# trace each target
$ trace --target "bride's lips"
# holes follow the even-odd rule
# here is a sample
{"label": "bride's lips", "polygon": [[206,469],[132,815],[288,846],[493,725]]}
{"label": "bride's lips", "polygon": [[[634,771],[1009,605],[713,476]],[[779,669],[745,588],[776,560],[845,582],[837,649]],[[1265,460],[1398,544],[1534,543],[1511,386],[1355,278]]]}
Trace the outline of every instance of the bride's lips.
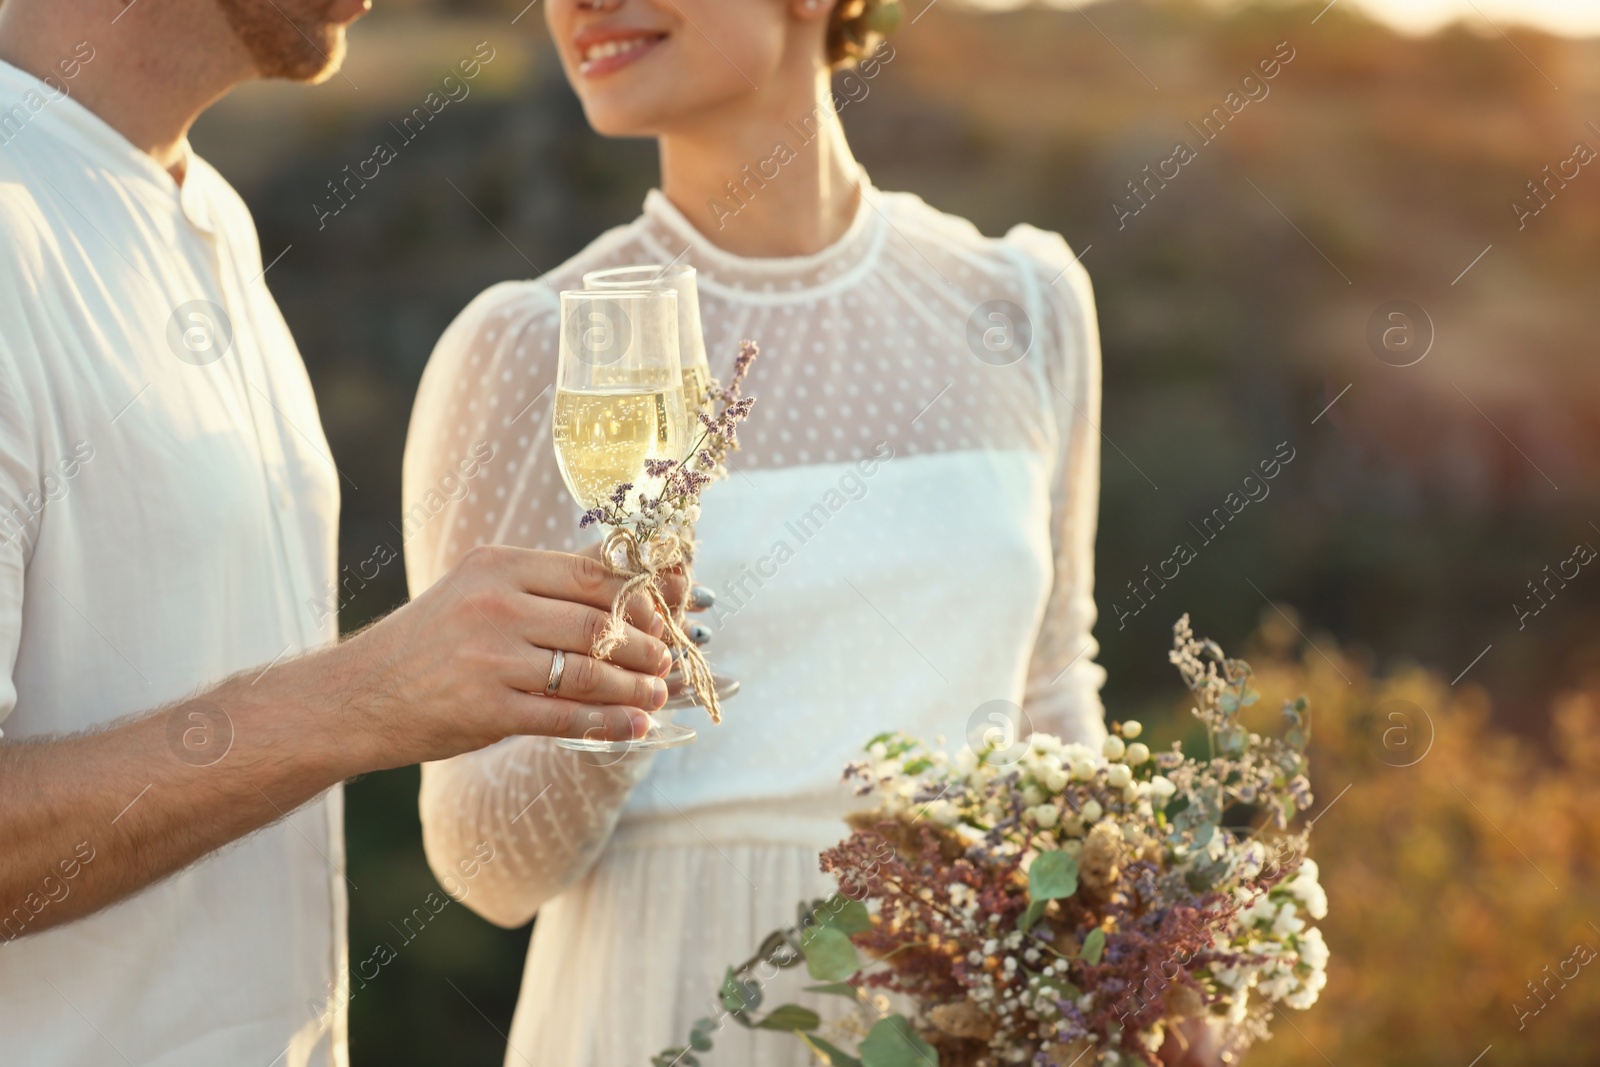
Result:
{"label": "bride's lips", "polygon": [[638,28],[618,27],[591,27],[575,35],[573,45],[579,61],[578,72],[588,78],[602,77],[625,67],[646,55],[668,36],[665,32]]}

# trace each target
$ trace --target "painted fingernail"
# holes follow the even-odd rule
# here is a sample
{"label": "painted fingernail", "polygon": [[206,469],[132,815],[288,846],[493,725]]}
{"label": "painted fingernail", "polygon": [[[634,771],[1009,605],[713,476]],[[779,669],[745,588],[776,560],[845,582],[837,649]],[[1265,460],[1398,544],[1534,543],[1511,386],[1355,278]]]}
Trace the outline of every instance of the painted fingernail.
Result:
{"label": "painted fingernail", "polygon": [[657,678],[652,681],[652,701],[651,710],[656,710],[664,706],[668,696],[666,683],[661,679]]}
{"label": "painted fingernail", "polygon": [[701,585],[693,585],[690,590],[689,597],[690,607],[695,610],[703,610],[708,609],[714,605],[716,601],[715,593],[709,588]]}
{"label": "painted fingernail", "polygon": [[702,647],[711,642],[712,632],[708,627],[694,622],[687,627],[687,634],[696,645]]}

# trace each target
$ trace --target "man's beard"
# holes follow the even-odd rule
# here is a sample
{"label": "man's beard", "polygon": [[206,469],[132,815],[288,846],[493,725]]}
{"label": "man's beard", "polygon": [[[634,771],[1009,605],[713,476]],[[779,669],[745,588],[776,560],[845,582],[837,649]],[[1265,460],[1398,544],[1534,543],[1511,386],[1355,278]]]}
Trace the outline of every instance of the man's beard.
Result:
{"label": "man's beard", "polygon": [[333,21],[327,14],[337,0],[217,0],[234,33],[247,50],[260,76],[306,82],[320,81],[337,70],[346,50],[344,26]]}

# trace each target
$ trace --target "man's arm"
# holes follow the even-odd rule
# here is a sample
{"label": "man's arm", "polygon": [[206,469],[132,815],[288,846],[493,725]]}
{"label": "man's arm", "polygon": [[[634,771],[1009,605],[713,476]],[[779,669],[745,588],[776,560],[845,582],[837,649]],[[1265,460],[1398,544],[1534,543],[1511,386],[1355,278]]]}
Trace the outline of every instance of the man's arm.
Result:
{"label": "man's arm", "polygon": [[[628,641],[604,664],[584,655],[605,623],[611,598],[622,583],[596,561],[572,554],[480,547],[423,595],[341,645],[237,676],[189,700],[76,736],[0,743],[0,941],[18,935],[18,907],[30,917],[20,933],[32,933],[97,911],[281,817],[352,774],[458,755],[515,734],[640,737],[647,725],[641,710],[662,706],[669,655],[657,636],[630,627]],[[543,697],[554,649],[566,650],[565,670],[557,699]],[[642,597],[631,616],[660,630]],[[71,871],[71,891],[55,897]]]}

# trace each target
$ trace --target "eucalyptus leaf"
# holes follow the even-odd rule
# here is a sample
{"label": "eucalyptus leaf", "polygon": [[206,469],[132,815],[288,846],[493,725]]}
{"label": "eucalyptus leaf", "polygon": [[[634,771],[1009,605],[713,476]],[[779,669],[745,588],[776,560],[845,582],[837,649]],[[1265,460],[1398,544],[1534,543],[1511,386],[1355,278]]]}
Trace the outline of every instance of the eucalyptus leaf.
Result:
{"label": "eucalyptus leaf", "polygon": [[1062,851],[1047,851],[1038,855],[1030,866],[1028,874],[1029,894],[1030,900],[1036,903],[1049,900],[1067,898],[1076,893],[1078,886],[1078,865],[1076,859]]}
{"label": "eucalyptus leaf", "polygon": [[859,958],[855,947],[847,935],[833,925],[815,928],[809,932],[802,945],[806,960],[808,974],[814,979],[821,981],[842,981],[854,975],[860,968]]}
{"label": "eucalyptus leaf", "polygon": [[793,1004],[788,1004],[776,1008],[756,1024],[756,1028],[788,1032],[812,1030],[821,1024],[820,1016],[812,1010]]}
{"label": "eucalyptus leaf", "polygon": [[1086,936],[1082,947],[1081,958],[1091,966],[1098,965],[1102,956],[1106,942],[1106,934],[1104,929],[1097,927]]}
{"label": "eucalyptus leaf", "polygon": [[847,935],[868,932],[872,927],[872,921],[866,904],[862,901],[854,900],[841,896],[834,896],[817,913],[819,923],[839,930]]}
{"label": "eucalyptus leaf", "polygon": [[824,1061],[830,1067],[863,1067],[861,1060],[846,1053],[823,1039],[812,1034],[800,1032],[795,1035]]}
{"label": "eucalyptus leaf", "polygon": [[916,1033],[904,1016],[892,1015],[876,1023],[860,1046],[860,1064],[866,1067],[938,1067],[938,1053]]}
{"label": "eucalyptus leaf", "polygon": [[721,991],[721,1000],[724,1008],[738,1017],[738,1013],[756,1009],[760,1006],[762,996],[758,987],[750,983],[743,982],[736,978],[733,969],[729,966]]}
{"label": "eucalyptus leaf", "polygon": [[1023,915],[1019,918],[1018,929],[1025,933],[1031,930],[1043,916],[1049,901],[1045,899],[1032,901]]}

